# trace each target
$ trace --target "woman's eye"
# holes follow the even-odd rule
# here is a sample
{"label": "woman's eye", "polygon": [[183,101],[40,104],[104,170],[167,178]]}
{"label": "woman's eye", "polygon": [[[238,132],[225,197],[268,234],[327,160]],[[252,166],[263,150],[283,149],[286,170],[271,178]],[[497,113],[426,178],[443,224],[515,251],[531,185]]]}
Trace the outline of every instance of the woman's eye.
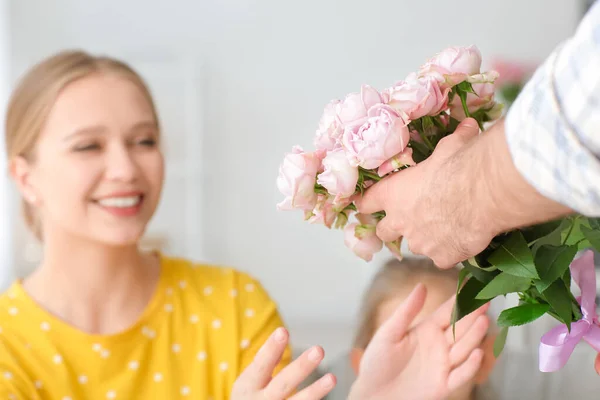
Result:
{"label": "woman's eye", "polygon": [[142,140],[141,140],[137,143],[143,146],[150,147],[154,147],[156,144],[156,140],[151,138],[146,139]]}
{"label": "woman's eye", "polygon": [[97,144],[86,144],[84,145],[79,145],[74,148],[74,151],[81,152],[96,150],[100,149],[100,146]]}

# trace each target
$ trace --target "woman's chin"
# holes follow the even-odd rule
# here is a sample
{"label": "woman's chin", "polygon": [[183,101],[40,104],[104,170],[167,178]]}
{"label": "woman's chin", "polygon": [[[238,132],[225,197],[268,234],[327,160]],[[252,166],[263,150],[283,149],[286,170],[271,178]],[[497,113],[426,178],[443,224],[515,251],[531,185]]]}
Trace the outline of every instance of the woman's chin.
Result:
{"label": "woman's chin", "polygon": [[126,247],[137,246],[144,234],[144,229],[138,229],[136,230],[132,229],[130,230],[125,230],[109,232],[99,232],[90,239],[104,245],[112,247]]}

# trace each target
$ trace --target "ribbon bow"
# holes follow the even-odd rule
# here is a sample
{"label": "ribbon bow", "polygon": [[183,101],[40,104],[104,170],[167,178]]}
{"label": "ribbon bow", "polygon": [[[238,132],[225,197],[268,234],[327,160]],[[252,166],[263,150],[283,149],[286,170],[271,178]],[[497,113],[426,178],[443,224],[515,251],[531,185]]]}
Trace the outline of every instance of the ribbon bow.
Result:
{"label": "ribbon bow", "polygon": [[566,325],[560,325],[552,329],[542,336],[539,348],[539,368],[541,372],[553,372],[559,370],[565,365],[576,346],[582,339],[600,353],[600,329],[596,307],[596,279],[594,261],[594,253],[588,249],[583,255],[572,262],[570,266],[571,275],[573,279],[581,289],[581,295],[578,299],[584,317],[580,320],[571,324],[571,331],[569,332]]}

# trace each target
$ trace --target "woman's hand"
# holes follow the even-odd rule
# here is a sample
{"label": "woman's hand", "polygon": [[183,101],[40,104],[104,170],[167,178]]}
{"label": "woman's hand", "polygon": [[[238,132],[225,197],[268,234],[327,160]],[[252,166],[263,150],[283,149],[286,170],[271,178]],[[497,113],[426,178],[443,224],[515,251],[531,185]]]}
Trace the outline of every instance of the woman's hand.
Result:
{"label": "woman's hand", "polygon": [[487,332],[489,324],[488,316],[484,315],[488,305],[482,307],[462,319],[456,325],[456,338],[454,340],[451,323],[451,316],[455,298],[451,298],[436,310],[431,316],[414,327],[410,328],[412,322],[424,305],[426,294],[426,288],[420,283],[388,320],[379,329],[365,351],[360,364],[358,378],[353,386],[349,399],[354,400],[397,400],[438,400],[446,398],[453,391],[473,379],[480,368],[483,356],[483,350],[479,348]]}
{"label": "woman's hand", "polygon": [[232,392],[231,400],[282,400],[288,398],[294,400],[319,400],[326,396],[335,386],[336,380],[332,374],[327,374],[299,392],[295,393],[296,389],[318,366],[323,359],[324,353],[321,347],[316,346],[306,351],[299,357],[287,366],[276,376],[272,377],[273,372],[285,350],[289,339],[289,333],[283,328],[278,328],[261,348],[256,355],[253,361],[242,373],[235,382]]}

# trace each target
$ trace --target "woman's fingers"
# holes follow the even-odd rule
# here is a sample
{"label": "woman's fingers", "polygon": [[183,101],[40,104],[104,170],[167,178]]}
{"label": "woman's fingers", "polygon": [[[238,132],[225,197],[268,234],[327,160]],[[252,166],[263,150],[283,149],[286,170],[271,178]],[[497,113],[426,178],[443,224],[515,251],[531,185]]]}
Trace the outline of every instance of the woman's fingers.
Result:
{"label": "woman's fingers", "polygon": [[327,374],[312,384],[290,398],[289,400],[318,400],[322,399],[334,388],[336,384],[336,380],[335,376],[331,374]]}
{"label": "woman's fingers", "polygon": [[459,339],[451,346],[449,358],[451,367],[457,366],[463,363],[471,353],[474,350],[480,346],[487,333],[489,326],[489,318],[484,315],[480,315],[469,328],[460,339]]}
{"label": "woman's fingers", "polygon": [[[324,355],[323,348],[316,346],[308,350],[287,366],[278,374],[274,377],[264,390],[264,398],[268,400],[278,400],[286,398],[293,393],[293,392],[318,366],[323,359]],[[318,390],[318,387],[312,390],[314,391]],[[312,399],[314,397],[308,397]]]}
{"label": "woman's fingers", "polygon": [[251,364],[243,371],[236,381],[235,386],[236,391],[242,394],[251,393],[264,389],[271,380],[272,375],[275,368],[279,362],[287,346],[289,335],[285,328],[277,328],[274,332],[267,340],[259,350]]}

